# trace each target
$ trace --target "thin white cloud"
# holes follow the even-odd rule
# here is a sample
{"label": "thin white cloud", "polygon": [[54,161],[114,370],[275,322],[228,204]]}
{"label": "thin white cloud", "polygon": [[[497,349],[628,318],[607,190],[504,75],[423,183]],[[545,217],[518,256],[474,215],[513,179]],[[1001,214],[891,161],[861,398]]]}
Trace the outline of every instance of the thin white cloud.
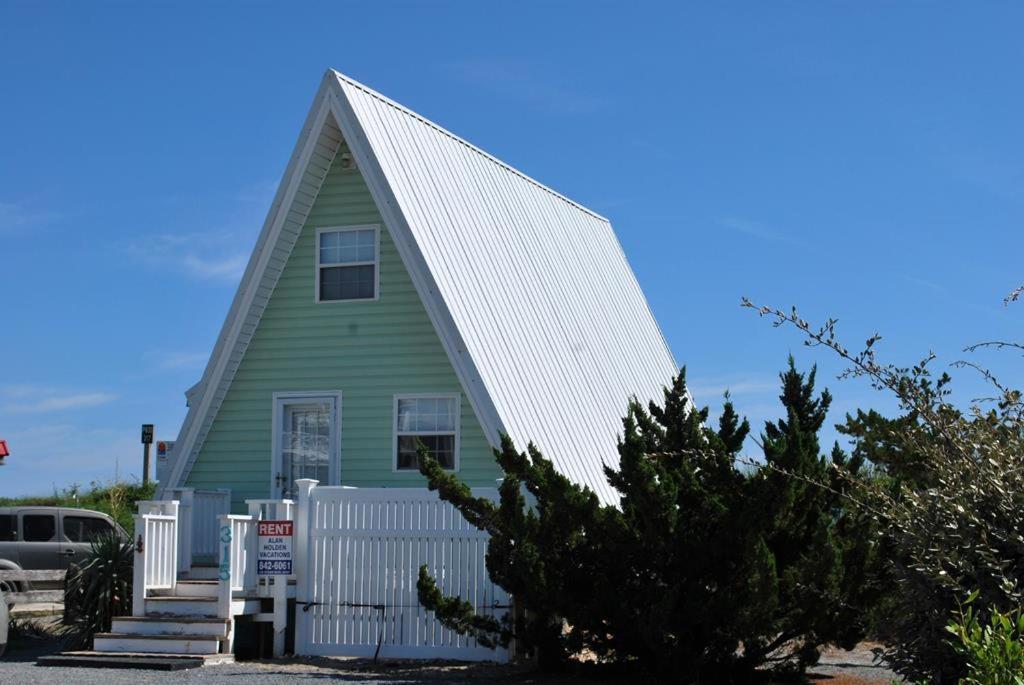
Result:
{"label": "thin white cloud", "polygon": [[235,254],[213,259],[205,258],[192,254],[186,254],[182,259],[182,263],[187,271],[193,275],[205,279],[218,279],[236,281],[240,279],[244,271],[248,258],[248,254]]}
{"label": "thin white cloud", "polygon": [[227,282],[237,282],[243,274],[249,255],[237,249],[239,244],[247,244],[248,240],[242,238],[240,232],[224,230],[220,231],[180,233],[166,233],[150,237],[143,243],[133,243],[126,248],[132,256],[148,264],[165,270],[172,269],[199,280],[217,280]]}
{"label": "thin white cloud", "polygon": [[910,283],[938,292],[945,291],[945,287],[940,284],[933,281],[906,274],[903,274],[903,278]]}
{"label": "thin white cloud", "polygon": [[3,394],[9,401],[0,407],[0,411],[11,413],[44,413],[89,408],[106,404],[116,399],[116,395],[103,392],[71,392],[31,385],[4,386]]}
{"label": "thin white cloud", "polygon": [[135,236],[127,246],[119,245],[115,249],[126,251],[137,261],[168,272],[178,272],[194,279],[237,283],[243,274],[248,261],[252,244],[273,197],[276,184],[268,182],[257,182],[246,186],[217,202],[215,207],[191,208],[187,219],[174,219],[193,227],[197,226],[196,211],[205,216],[213,215],[213,219],[204,218],[197,223],[214,226],[204,230],[171,230],[144,236]]}
{"label": "thin white cloud", "polygon": [[15,231],[21,229],[37,226],[55,221],[61,217],[60,213],[52,211],[31,209],[19,204],[0,202],[0,233]]}
{"label": "thin white cloud", "polygon": [[771,242],[783,243],[793,245],[801,245],[800,241],[789,235],[759,222],[733,216],[719,218],[717,222],[721,226],[754,238]]}
{"label": "thin white cloud", "polygon": [[155,354],[156,363],[159,368],[168,370],[187,369],[197,369],[202,367],[204,363],[208,360],[209,354],[202,352],[164,352]]}

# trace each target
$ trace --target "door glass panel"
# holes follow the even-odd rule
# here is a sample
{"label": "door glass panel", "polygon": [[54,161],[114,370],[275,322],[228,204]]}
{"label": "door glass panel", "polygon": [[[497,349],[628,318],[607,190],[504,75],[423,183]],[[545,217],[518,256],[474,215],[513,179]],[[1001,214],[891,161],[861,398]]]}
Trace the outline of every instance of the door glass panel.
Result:
{"label": "door glass panel", "polygon": [[294,498],[294,482],[299,479],[306,478],[316,479],[323,484],[329,483],[330,449],[330,413],[328,405],[289,405],[285,410],[282,452],[283,470],[282,497],[287,498]]}

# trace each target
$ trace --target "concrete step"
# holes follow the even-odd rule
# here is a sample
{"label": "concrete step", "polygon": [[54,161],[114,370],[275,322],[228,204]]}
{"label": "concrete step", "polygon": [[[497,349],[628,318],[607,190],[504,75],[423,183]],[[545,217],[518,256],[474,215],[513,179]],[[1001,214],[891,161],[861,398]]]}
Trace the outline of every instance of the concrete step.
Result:
{"label": "concrete step", "polygon": [[172,655],[160,653],[103,653],[92,651],[73,651],[39,657],[36,663],[41,666],[80,667],[103,668],[138,669],[172,671],[196,668],[206,665],[215,665],[235,662],[232,654],[192,655]]}
{"label": "concrete step", "polygon": [[217,617],[218,603],[216,598],[175,596],[146,597],[145,606],[147,616],[180,617]]}
{"label": "concrete step", "polygon": [[215,580],[193,580],[178,580],[174,590],[160,590],[158,589],[150,590],[152,596],[171,596],[216,598],[218,589],[219,582]]}
{"label": "concrete step", "polygon": [[93,651],[103,653],[156,653],[182,655],[219,654],[221,638],[208,635],[154,635],[127,633],[99,633],[94,636]]}
{"label": "concrete step", "polygon": [[149,615],[140,617],[118,617],[113,619],[111,633],[127,633],[151,635],[207,635],[217,637],[227,637],[229,624],[229,620],[218,618],[153,617]]}

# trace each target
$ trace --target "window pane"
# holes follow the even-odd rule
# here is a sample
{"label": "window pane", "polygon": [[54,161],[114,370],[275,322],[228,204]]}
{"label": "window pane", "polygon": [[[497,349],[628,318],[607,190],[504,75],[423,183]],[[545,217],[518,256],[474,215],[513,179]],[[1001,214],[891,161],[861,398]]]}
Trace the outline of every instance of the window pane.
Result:
{"label": "window pane", "polygon": [[13,541],[17,540],[17,536],[16,517],[13,515],[0,515],[0,542]]}
{"label": "window pane", "polygon": [[429,452],[439,463],[445,469],[454,469],[454,451],[455,437],[451,435],[424,435],[422,436],[398,436],[398,470],[413,470],[418,469],[418,446],[421,441],[425,445]]}
{"label": "window pane", "polygon": [[376,231],[369,230],[326,232],[320,234],[320,265],[335,264],[343,264],[355,262],[376,261]]}
{"label": "window pane", "polygon": [[320,275],[320,300],[328,300],[373,299],[375,292],[375,285],[376,267],[372,265],[322,268]]}
{"label": "window pane", "polygon": [[403,399],[398,399],[398,432],[405,432],[414,430],[415,410],[415,400]]}
{"label": "window pane", "polygon": [[50,541],[55,537],[56,529],[56,521],[54,515],[24,515],[22,521],[23,525],[24,541],[29,542],[39,542]]}
{"label": "window pane", "polygon": [[432,431],[445,432],[453,432],[457,429],[455,425],[456,403],[455,398],[411,398],[398,400],[398,432],[428,432]]}
{"label": "window pane", "polygon": [[453,398],[447,398],[438,401],[437,428],[444,431],[455,431],[456,400]]}

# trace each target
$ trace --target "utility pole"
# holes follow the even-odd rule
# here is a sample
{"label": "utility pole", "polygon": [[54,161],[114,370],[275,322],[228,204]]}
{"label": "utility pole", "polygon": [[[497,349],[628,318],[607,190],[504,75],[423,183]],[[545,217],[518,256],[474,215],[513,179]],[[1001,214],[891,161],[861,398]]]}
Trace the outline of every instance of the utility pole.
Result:
{"label": "utility pole", "polygon": [[144,486],[148,485],[150,481],[150,449],[153,441],[154,429],[154,424],[142,424],[141,440],[143,447],[143,477],[142,481]]}

